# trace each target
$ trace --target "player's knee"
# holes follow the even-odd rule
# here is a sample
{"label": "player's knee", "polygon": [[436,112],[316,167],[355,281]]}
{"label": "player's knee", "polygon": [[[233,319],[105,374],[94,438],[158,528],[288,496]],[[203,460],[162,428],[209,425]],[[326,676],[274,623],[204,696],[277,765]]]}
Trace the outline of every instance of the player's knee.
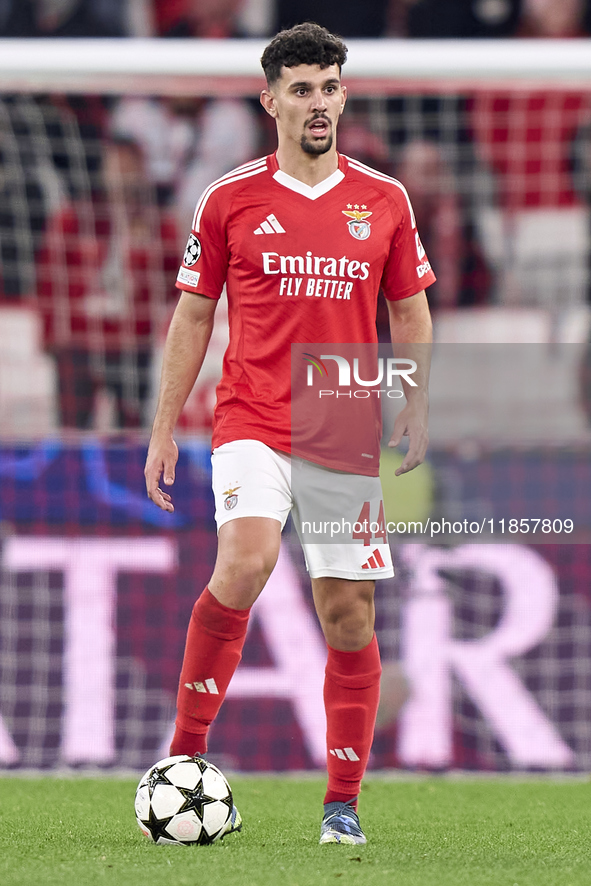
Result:
{"label": "player's knee", "polygon": [[373,635],[375,614],[373,599],[373,589],[360,586],[355,588],[354,593],[330,593],[323,595],[321,600],[317,602],[318,613],[326,639],[329,645],[338,649],[359,649],[368,643]]}
{"label": "player's knee", "polygon": [[367,611],[354,610],[343,614],[339,617],[325,624],[324,628],[327,641],[331,647],[345,651],[361,649],[369,643],[373,634],[373,616]]}
{"label": "player's knee", "polygon": [[278,556],[280,543],[280,528],[276,521],[267,521],[244,519],[231,521],[220,528],[218,543],[218,552],[213,580],[216,584],[223,583],[225,587],[234,589],[244,595],[251,596],[253,601],[263,588],[275,565]]}
{"label": "player's knee", "polygon": [[264,587],[275,565],[277,557],[272,551],[254,551],[242,556],[238,562],[234,564],[234,568],[237,574],[242,575],[253,587],[257,587],[259,591]]}
{"label": "player's knee", "polygon": [[225,552],[223,556],[218,556],[210,587],[214,587],[218,592],[223,590],[225,604],[239,608],[251,605],[264,587],[275,565],[277,555],[270,551],[240,551]]}

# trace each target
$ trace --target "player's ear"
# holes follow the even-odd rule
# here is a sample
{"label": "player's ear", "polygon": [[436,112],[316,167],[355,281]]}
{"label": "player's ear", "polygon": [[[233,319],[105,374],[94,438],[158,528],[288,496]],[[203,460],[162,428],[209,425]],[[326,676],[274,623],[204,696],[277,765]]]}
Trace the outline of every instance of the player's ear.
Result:
{"label": "player's ear", "polygon": [[260,100],[261,104],[265,110],[271,117],[275,118],[277,114],[276,108],[275,99],[272,93],[267,89],[266,89],[261,92],[260,96]]}
{"label": "player's ear", "polygon": [[341,90],[342,100],[340,112],[342,114],[346,103],[347,97],[347,87],[342,85]]}

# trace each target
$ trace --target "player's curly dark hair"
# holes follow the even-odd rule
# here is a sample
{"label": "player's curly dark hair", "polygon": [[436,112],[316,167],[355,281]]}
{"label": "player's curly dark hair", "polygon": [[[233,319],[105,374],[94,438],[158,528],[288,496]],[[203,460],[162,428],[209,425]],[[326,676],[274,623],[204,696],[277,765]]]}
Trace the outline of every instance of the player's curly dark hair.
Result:
{"label": "player's curly dark hair", "polygon": [[302,64],[315,65],[326,68],[336,63],[341,69],[347,58],[347,48],[342,39],[316,23],[306,22],[286,30],[280,31],[267,46],[261,58],[261,62],[268,84],[271,85],[280,78],[282,67],[295,67]]}

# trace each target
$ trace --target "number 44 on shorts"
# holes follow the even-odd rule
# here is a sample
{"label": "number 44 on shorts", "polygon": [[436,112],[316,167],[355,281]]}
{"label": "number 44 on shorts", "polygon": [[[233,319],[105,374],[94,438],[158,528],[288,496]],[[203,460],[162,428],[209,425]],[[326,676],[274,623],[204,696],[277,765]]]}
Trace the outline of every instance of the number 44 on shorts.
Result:
{"label": "number 44 on shorts", "polygon": [[359,515],[353,527],[352,538],[362,540],[365,546],[370,546],[372,539],[381,539],[383,543],[387,543],[387,537],[383,501],[380,501],[377,519],[372,522],[370,512],[370,502],[366,501],[363,505]]}

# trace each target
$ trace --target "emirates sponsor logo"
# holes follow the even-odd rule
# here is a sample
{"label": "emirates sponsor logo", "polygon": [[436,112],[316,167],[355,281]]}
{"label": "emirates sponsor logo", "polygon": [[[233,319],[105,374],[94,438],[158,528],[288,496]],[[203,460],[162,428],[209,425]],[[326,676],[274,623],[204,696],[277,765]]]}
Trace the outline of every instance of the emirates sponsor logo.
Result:
{"label": "emirates sponsor logo", "polygon": [[369,277],[370,263],[349,259],[346,255],[340,258],[316,256],[309,250],[305,255],[282,255],[276,252],[262,252],[263,273],[270,275],[300,275],[357,280],[365,280]]}

